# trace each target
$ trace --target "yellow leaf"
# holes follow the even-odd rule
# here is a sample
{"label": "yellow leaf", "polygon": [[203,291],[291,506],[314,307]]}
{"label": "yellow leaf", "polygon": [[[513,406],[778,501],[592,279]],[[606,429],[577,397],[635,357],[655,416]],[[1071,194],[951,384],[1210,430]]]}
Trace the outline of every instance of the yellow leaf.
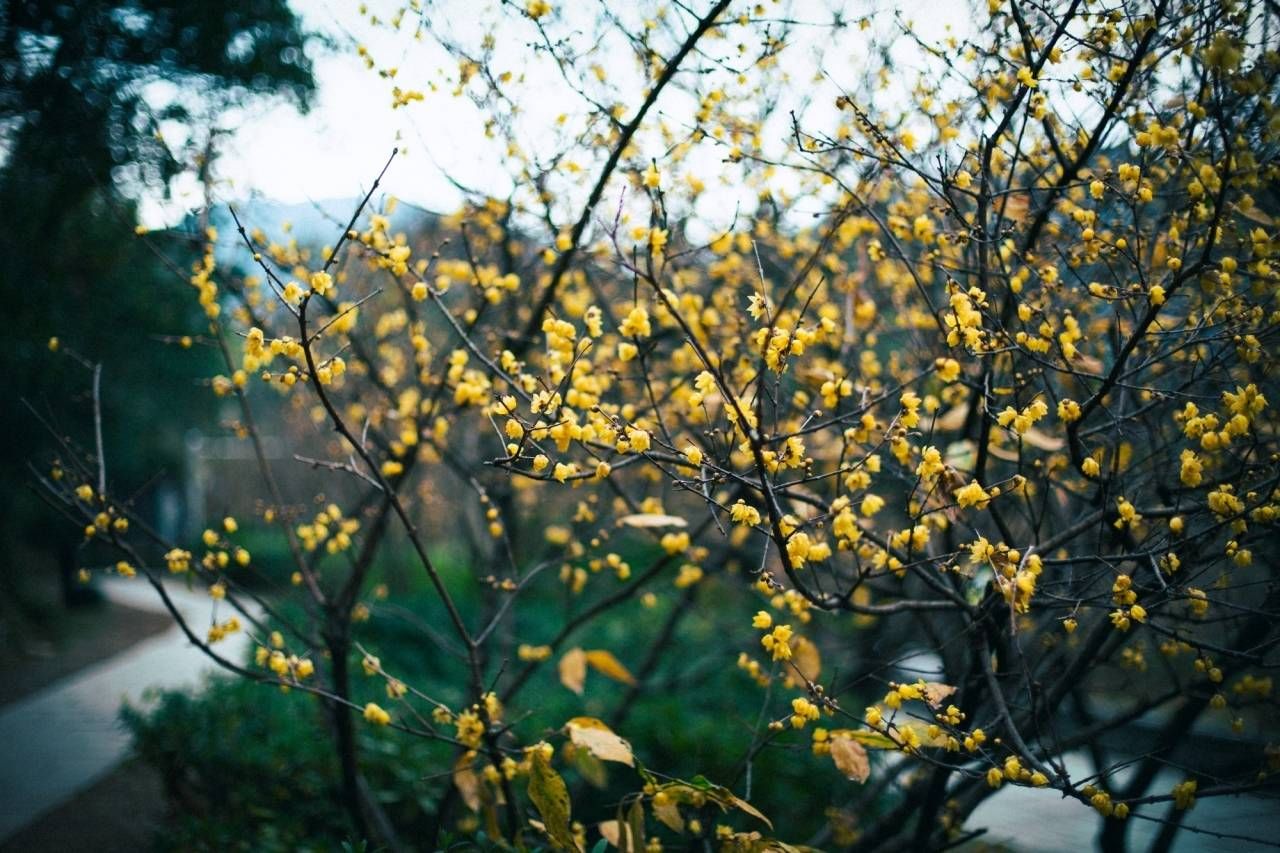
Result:
{"label": "yellow leaf", "polygon": [[850,737],[836,737],[831,740],[831,754],[835,767],[849,779],[862,783],[866,782],[870,774],[869,760],[865,747]]}
{"label": "yellow leaf", "polygon": [[480,779],[471,766],[473,759],[464,755],[455,765],[453,773],[453,781],[468,809],[474,812],[478,812],[482,804]]}
{"label": "yellow leaf", "polygon": [[634,677],[624,665],[620,663],[612,653],[606,650],[592,650],[585,652],[585,661],[602,674],[617,681],[630,685],[635,685],[636,681]]}
{"label": "yellow leaf", "polygon": [[954,406],[941,416],[934,423],[934,427],[936,431],[947,431],[947,432],[959,430],[967,420],[969,406],[962,404]]}
{"label": "yellow leaf", "polygon": [[616,734],[602,721],[589,717],[575,717],[566,724],[570,738],[574,745],[585,749],[601,760],[623,763],[629,766],[635,766],[632,750],[628,742]]}
{"label": "yellow leaf", "polygon": [[573,648],[564,654],[559,661],[558,668],[560,681],[565,687],[580,695],[583,693],[586,674],[587,657],[581,648]]}
{"label": "yellow leaf", "polygon": [[639,513],[625,516],[618,519],[618,524],[636,528],[677,527],[687,527],[687,521],[683,517],[656,513]]}
{"label": "yellow leaf", "polygon": [[548,838],[557,850],[580,851],[570,827],[570,804],[567,788],[562,778],[551,767],[548,760],[540,748],[531,751],[531,766],[528,793],[529,798],[542,818]]}
{"label": "yellow leaf", "polygon": [[1016,450],[1002,444],[1003,436],[996,438],[996,434],[993,431],[993,438],[988,445],[988,452],[995,458],[1010,462],[1017,462],[1019,458],[1019,454]]}
{"label": "yellow leaf", "polygon": [[748,802],[732,794],[728,794],[727,800],[731,805],[763,822],[771,829],[774,829],[771,821],[762,813]]}
{"label": "yellow leaf", "polygon": [[1100,377],[1104,369],[1103,363],[1095,357],[1084,354],[1080,354],[1074,360],[1076,366],[1090,373]]}
{"label": "yellow leaf", "polygon": [[1024,222],[1028,217],[1030,205],[1030,198],[1027,193],[1008,193],[998,200],[996,205],[1000,214],[1005,218],[1017,222]]}
{"label": "yellow leaf", "polygon": [[622,833],[626,831],[626,825],[617,820],[608,820],[600,823],[597,828],[603,838],[613,847],[618,848],[622,846]]}
{"label": "yellow leaf", "polygon": [[787,668],[784,682],[786,687],[791,688],[807,686],[806,682],[817,683],[821,669],[821,660],[819,652],[815,644],[803,636],[796,636],[792,642],[792,656],[790,660],[791,666]]}
{"label": "yellow leaf", "polygon": [[1241,215],[1253,221],[1268,227],[1275,225],[1275,220],[1269,215],[1259,208],[1255,207],[1251,207],[1247,209],[1237,208],[1237,212]]}
{"label": "yellow leaf", "polygon": [[676,802],[668,799],[659,803],[655,801],[652,805],[653,814],[657,819],[669,828],[678,833],[683,832],[684,828],[684,821]]}
{"label": "yellow leaf", "polygon": [[1036,448],[1050,452],[1059,451],[1065,444],[1065,440],[1057,436],[1051,436],[1033,427],[1027,430],[1022,436],[1023,442]]}
{"label": "yellow leaf", "polygon": [[851,739],[865,746],[878,749],[898,749],[898,744],[887,736],[878,732],[869,730],[845,730],[840,735]]}

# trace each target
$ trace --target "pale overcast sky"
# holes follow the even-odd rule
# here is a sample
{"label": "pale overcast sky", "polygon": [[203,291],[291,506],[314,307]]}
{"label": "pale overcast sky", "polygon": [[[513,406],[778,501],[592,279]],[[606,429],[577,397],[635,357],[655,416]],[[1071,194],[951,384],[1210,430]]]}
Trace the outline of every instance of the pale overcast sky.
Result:
{"label": "pale overcast sky", "polygon": [[[455,64],[428,40],[414,41],[409,34],[370,29],[349,0],[293,0],[306,28],[327,34],[339,42],[336,51],[317,52],[313,58],[318,87],[313,110],[305,117],[283,104],[227,116],[226,123],[235,133],[221,145],[219,200],[242,200],[252,194],[287,204],[360,195],[397,144],[402,150],[385,185],[386,191],[425,208],[444,212],[456,206],[461,196],[444,177],[446,171],[465,184],[501,195],[508,187],[500,165],[502,150],[484,138],[482,124],[472,103],[443,91],[427,94],[426,99],[402,109],[391,109],[391,84],[366,68],[353,46],[365,43],[380,66],[395,65],[400,69],[396,82],[407,88],[426,89],[429,80],[440,80],[438,69]],[[866,3],[851,0],[845,5],[855,11],[876,7],[875,22],[891,26],[894,12],[916,21],[921,36],[941,40],[948,25],[964,30],[967,20],[964,2]],[[552,127],[556,114],[581,108],[551,71],[512,66],[508,71],[553,74],[528,105],[525,128]],[[150,226],[173,222],[202,201],[199,188],[190,183],[175,185],[173,202],[162,207],[153,200],[143,203],[143,218]],[[848,45],[839,45],[840,61],[828,57],[824,66],[834,74],[857,69],[859,48],[868,35],[847,27]],[[788,6],[792,17],[828,21],[830,3],[795,0]],[[457,15],[449,15],[449,27],[463,31],[476,19],[474,9],[493,9],[493,2],[456,3]],[[558,3],[560,16],[574,14],[579,1],[584,14],[596,14],[597,5],[581,0]],[[502,36],[521,40],[511,57],[528,56],[522,45],[532,34],[516,31]],[[632,72],[632,58],[627,55],[619,74]],[[830,30],[814,28],[811,32],[829,37]],[[791,54],[801,56],[807,51],[792,49]]]}

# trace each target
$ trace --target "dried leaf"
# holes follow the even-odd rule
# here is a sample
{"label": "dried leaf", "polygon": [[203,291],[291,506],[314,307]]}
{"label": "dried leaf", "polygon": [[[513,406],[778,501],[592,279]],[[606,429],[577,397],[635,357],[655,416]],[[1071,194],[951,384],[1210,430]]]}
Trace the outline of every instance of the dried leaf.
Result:
{"label": "dried leaf", "polygon": [[968,417],[968,405],[961,404],[952,407],[934,421],[935,432],[949,432],[956,431],[962,428]]}
{"label": "dried leaf", "polygon": [[468,809],[474,812],[478,812],[482,806],[481,785],[479,777],[471,767],[474,757],[469,758],[464,755],[455,765],[453,773],[453,781]]}
{"label": "dried leaf", "polygon": [[632,750],[628,742],[616,734],[602,721],[589,717],[575,717],[566,724],[570,738],[575,746],[583,748],[601,760],[618,762],[631,766],[635,766]]}
{"label": "dried leaf", "polygon": [[944,701],[956,692],[957,688],[953,686],[934,682],[927,682],[924,691],[926,701],[931,707],[935,709],[939,708]]}
{"label": "dried leaf", "polygon": [[625,516],[618,519],[618,524],[636,528],[681,527],[687,527],[687,520],[678,516],[656,513],[639,513]]}
{"label": "dried leaf", "polygon": [[585,653],[585,661],[602,674],[617,681],[630,685],[636,685],[636,680],[626,667],[610,652],[606,650],[590,650]]}
{"label": "dried leaf", "polygon": [[1023,442],[1039,449],[1051,452],[1061,450],[1065,444],[1065,440],[1057,436],[1051,436],[1033,427],[1022,435]]}
{"label": "dried leaf", "polygon": [[[729,804],[746,813],[758,819],[767,825],[770,829],[774,829],[771,821],[762,813],[748,802],[728,792],[727,797]],[[725,791],[727,794],[727,789],[719,789]]]}
{"label": "dried leaf", "polygon": [[993,431],[993,436],[988,445],[988,451],[991,456],[1004,461],[1013,462],[1017,462],[1019,458],[1018,451],[1001,443],[1005,439],[1001,435],[998,439]]}
{"label": "dried leaf", "polygon": [[735,808],[757,818],[772,828],[772,824],[766,816],[748,802],[734,795],[730,789],[712,783],[701,775],[696,775],[690,779],[677,781],[660,786],[659,790],[665,793],[675,803],[696,805],[700,806],[708,800],[715,803],[724,811]]}
{"label": "dried leaf", "polygon": [[1075,364],[1077,368],[1093,375],[1100,377],[1104,370],[1104,366],[1101,360],[1093,356],[1085,354],[1078,354],[1074,360]]}
{"label": "dried leaf", "polygon": [[803,636],[796,636],[791,643],[792,655],[790,662],[792,666],[787,668],[784,683],[789,688],[806,687],[805,680],[812,683],[816,683],[819,677],[821,669],[821,661],[820,654],[815,644]]}
{"label": "dried leaf", "polygon": [[608,820],[600,823],[597,828],[603,838],[611,845],[616,848],[621,846],[621,834],[626,826],[617,820]]}
{"label": "dried leaf", "polygon": [[552,769],[548,760],[540,748],[531,751],[531,766],[528,793],[529,798],[542,818],[548,837],[556,849],[580,852],[570,827],[570,803],[567,788],[562,778]]}
{"label": "dried leaf", "polygon": [[1253,206],[1247,209],[1237,208],[1237,212],[1241,215],[1257,223],[1270,227],[1275,225],[1275,219],[1256,206]]}
{"label": "dried leaf", "polygon": [[579,695],[583,693],[586,674],[587,657],[581,648],[573,648],[566,652],[561,658],[558,665],[559,677],[562,685]]}
{"label": "dried leaf", "polygon": [[997,207],[1000,213],[1004,218],[1017,222],[1025,222],[1028,217],[1030,206],[1030,198],[1028,193],[1017,192],[1004,195],[997,203]]}
{"label": "dried leaf", "polygon": [[683,832],[684,828],[684,821],[676,802],[670,799],[665,799],[659,802],[655,799],[652,804],[652,809],[655,817],[669,828],[678,833]]}
{"label": "dried leaf", "polygon": [[870,774],[869,760],[865,747],[850,737],[836,737],[831,740],[831,755],[835,765],[848,779],[862,783],[866,782]]}
{"label": "dried leaf", "polygon": [[638,853],[645,849],[645,819],[643,801],[637,797],[632,806],[627,819],[628,829],[627,848],[623,848],[629,853]]}

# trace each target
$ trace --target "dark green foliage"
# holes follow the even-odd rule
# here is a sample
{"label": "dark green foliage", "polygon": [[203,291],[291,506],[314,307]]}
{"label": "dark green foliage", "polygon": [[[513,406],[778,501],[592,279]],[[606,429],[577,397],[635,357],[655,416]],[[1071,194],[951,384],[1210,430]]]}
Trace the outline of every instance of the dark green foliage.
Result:
{"label": "dark green foliage", "polygon": [[[16,200],[9,191],[16,186],[49,201],[45,214],[53,218],[95,186],[104,187],[123,170],[149,183],[163,182],[178,168],[167,147],[154,138],[160,120],[187,121],[221,102],[238,102],[253,94],[281,94],[306,109],[314,86],[310,63],[303,50],[305,38],[285,0],[243,0],[239,2],[195,3],[178,0],[89,0],[85,2],[28,2],[9,2],[0,29],[0,131],[9,159],[2,176],[6,202]],[[182,93],[159,106],[144,97],[144,87],[161,80]]]}
{"label": "dark green foliage", "polygon": [[[175,849],[227,843],[234,849],[274,849],[271,845],[330,850],[350,835],[341,803],[333,741],[317,698],[239,681],[216,680],[202,693],[166,693],[156,712],[128,717],[143,758],[201,795],[179,799],[171,840]],[[692,779],[696,774],[743,792],[743,732],[753,728],[764,696],[713,639],[728,627],[718,623],[715,609],[695,608],[677,634],[679,666],[660,666],[618,730],[630,740],[641,763],[657,772]],[[453,797],[446,801],[457,751],[451,746],[366,724],[357,717],[361,770],[402,837],[414,849],[494,850]],[[372,618],[356,626],[355,640],[380,658],[384,670],[456,709],[467,693],[463,662],[435,646],[432,629],[441,617],[438,599],[414,574],[393,607],[372,602]],[[815,780],[806,746],[765,749],[753,761],[751,802],[772,818],[783,818],[800,832],[815,831],[823,819],[813,800],[794,796],[808,784],[844,785],[851,798],[861,792],[830,767]],[[589,674],[587,695],[580,697],[559,685],[553,660],[528,684],[519,704],[537,711],[516,721],[517,740],[528,744],[545,737],[559,748],[564,740],[554,731],[571,717],[588,714],[610,721],[628,689],[596,673]],[[635,637],[649,636],[666,617],[665,604],[649,610],[633,600],[570,642],[590,648],[615,648],[627,664],[636,667],[641,648]],[[573,818],[590,824],[612,818],[620,798],[644,784],[632,770],[608,764],[605,785],[598,787],[556,758],[573,797]],[[517,631],[522,638],[538,642],[552,636],[562,622],[562,602],[531,597],[520,611]],[[353,703],[374,701],[400,716],[401,707],[386,698],[383,679],[363,676],[358,655],[353,657]],[[440,567],[456,592],[466,588],[464,567],[445,561]],[[696,691],[676,687],[668,680],[678,672],[701,685]],[[736,595],[734,588],[712,580],[704,596]],[[701,816],[706,826],[726,818],[712,805]],[[459,595],[471,619],[479,605],[472,597]],[[410,553],[392,550],[387,559],[412,562]],[[657,555],[637,552],[632,555],[639,565]],[[323,678],[328,664],[317,655],[318,678]],[[436,811],[447,801],[449,809],[438,824]],[[424,717],[431,711],[425,702],[414,702]],[[738,815],[731,822],[744,826],[751,821]],[[507,670],[523,666],[511,658]],[[665,832],[653,822],[652,834]]]}
{"label": "dark green foliage", "polygon": [[[186,234],[160,234],[151,249],[134,235],[135,199],[142,191],[164,196],[170,176],[192,165],[221,109],[257,96],[278,95],[305,110],[315,86],[304,46],[308,38],[284,0],[195,3],[178,0],[89,0],[85,2],[10,2],[0,8],[0,297],[10,313],[5,368],[0,387],[7,409],[8,445],[0,463],[0,487],[12,503],[0,524],[0,575],[6,593],[22,587],[20,571],[40,566],[37,552],[73,538],[28,492],[30,461],[44,470],[57,444],[21,403],[24,399],[55,421],[61,433],[92,449],[90,373],[67,357],[49,353],[46,342],[53,336],[103,368],[104,446],[129,452],[107,453],[112,492],[127,495],[149,482],[139,508],[147,515],[158,482],[179,475],[183,434],[190,425],[216,420],[208,391],[197,379],[213,372],[214,352],[163,345],[155,335],[199,334],[206,328],[184,281],[200,247]],[[162,122],[177,122],[191,133],[173,150],[156,136]],[[64,574],[93,555],[74,555],[65,547],[58,556]]]}

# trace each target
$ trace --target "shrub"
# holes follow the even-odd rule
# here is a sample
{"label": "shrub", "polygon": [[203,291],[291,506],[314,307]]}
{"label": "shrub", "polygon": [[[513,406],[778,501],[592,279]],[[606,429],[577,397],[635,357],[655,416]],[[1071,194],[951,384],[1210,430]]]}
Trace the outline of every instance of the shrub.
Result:
{"label": "shrub", "polygon": [[[199,643],[213,656],[227,632],[252,631],[254,662],[219,661],[248,679],[318,697],[327,717],[341,801],[354,837],[417,844],[415,819],[368,795],[378,759],[362,733],[394,728],[379,744],[422,739],[436,750],[399,772],[449,778],[423,816],[508,845],[718,845],[727,850],[787,849],[780,841],[862,849],[944,847],[965,840],[974,808],[1015,785],[1074,800],[1100,818],[1103,847],[1122,847],[1131,812],[1165,822],[1156,846],[1168,846],[1196,798],[1269,786],[1276,763],[1270,665],[1280,601],[1274,566],[1277,512],[1275,207],[1278,55],[1265,41],[1278,22],[1270,5],[1121,3],[1108,10],[991,2],[970,33],[923,45],[921,33],[871,15],[861,37],[843,16],[805,26],[720,0],[697,15],[684,7],[583,19],[543,3],[499,7],[476,42],[423,11],[368,19],[394,33],[409,20],[459,63],[445,87],[472,98],[503,146],[512,192],[502,199],[470,193],[462,209],[411,235],[393,227],[394,200],[375,197],[393,156],[331,246],[319,252],[240,226],[248,273],[218,268],[212,244],[191,277],[226,369],[209,384],[229,404],[230,427],[263,457],[257,520],[287,544],[290,584],[267,600],[278,630],[221,612]],[[189,577],[232,606],[262,595],[238,581],[252,561],[236,518],[211,522],[200,543],[146,542],[94,463],[68,453],[48,490],[96,538],[119,548],[128,567]],[[1151,788],[1171,750],[1214,719],[1255,739],[1248,761],[1209,776],[1193,754],[1177,788]],[[520,44],[582,107],[527,144],[530,116],[509,106],[539,89],[505,70]],[[332,475],[324,495],[296,493],[262,453],[261,411],[277,411],[298,464]],[[1063,757],[1146,715],[1161,720],[1154,747],[1139,754],[1097,746],[1090,777],[1070,775]],[[796,45],[847,51],[860,44],[858,74],[832,68],[810,92],[797,92]],[[413,594],[409,563],[431,602],[394,643],[369,630]],[[406,110],[425,96],[365,51]],[[607,765],[609,794],[595,798],[579,783]],[[632,52],[640,83],[602,57]]]}

